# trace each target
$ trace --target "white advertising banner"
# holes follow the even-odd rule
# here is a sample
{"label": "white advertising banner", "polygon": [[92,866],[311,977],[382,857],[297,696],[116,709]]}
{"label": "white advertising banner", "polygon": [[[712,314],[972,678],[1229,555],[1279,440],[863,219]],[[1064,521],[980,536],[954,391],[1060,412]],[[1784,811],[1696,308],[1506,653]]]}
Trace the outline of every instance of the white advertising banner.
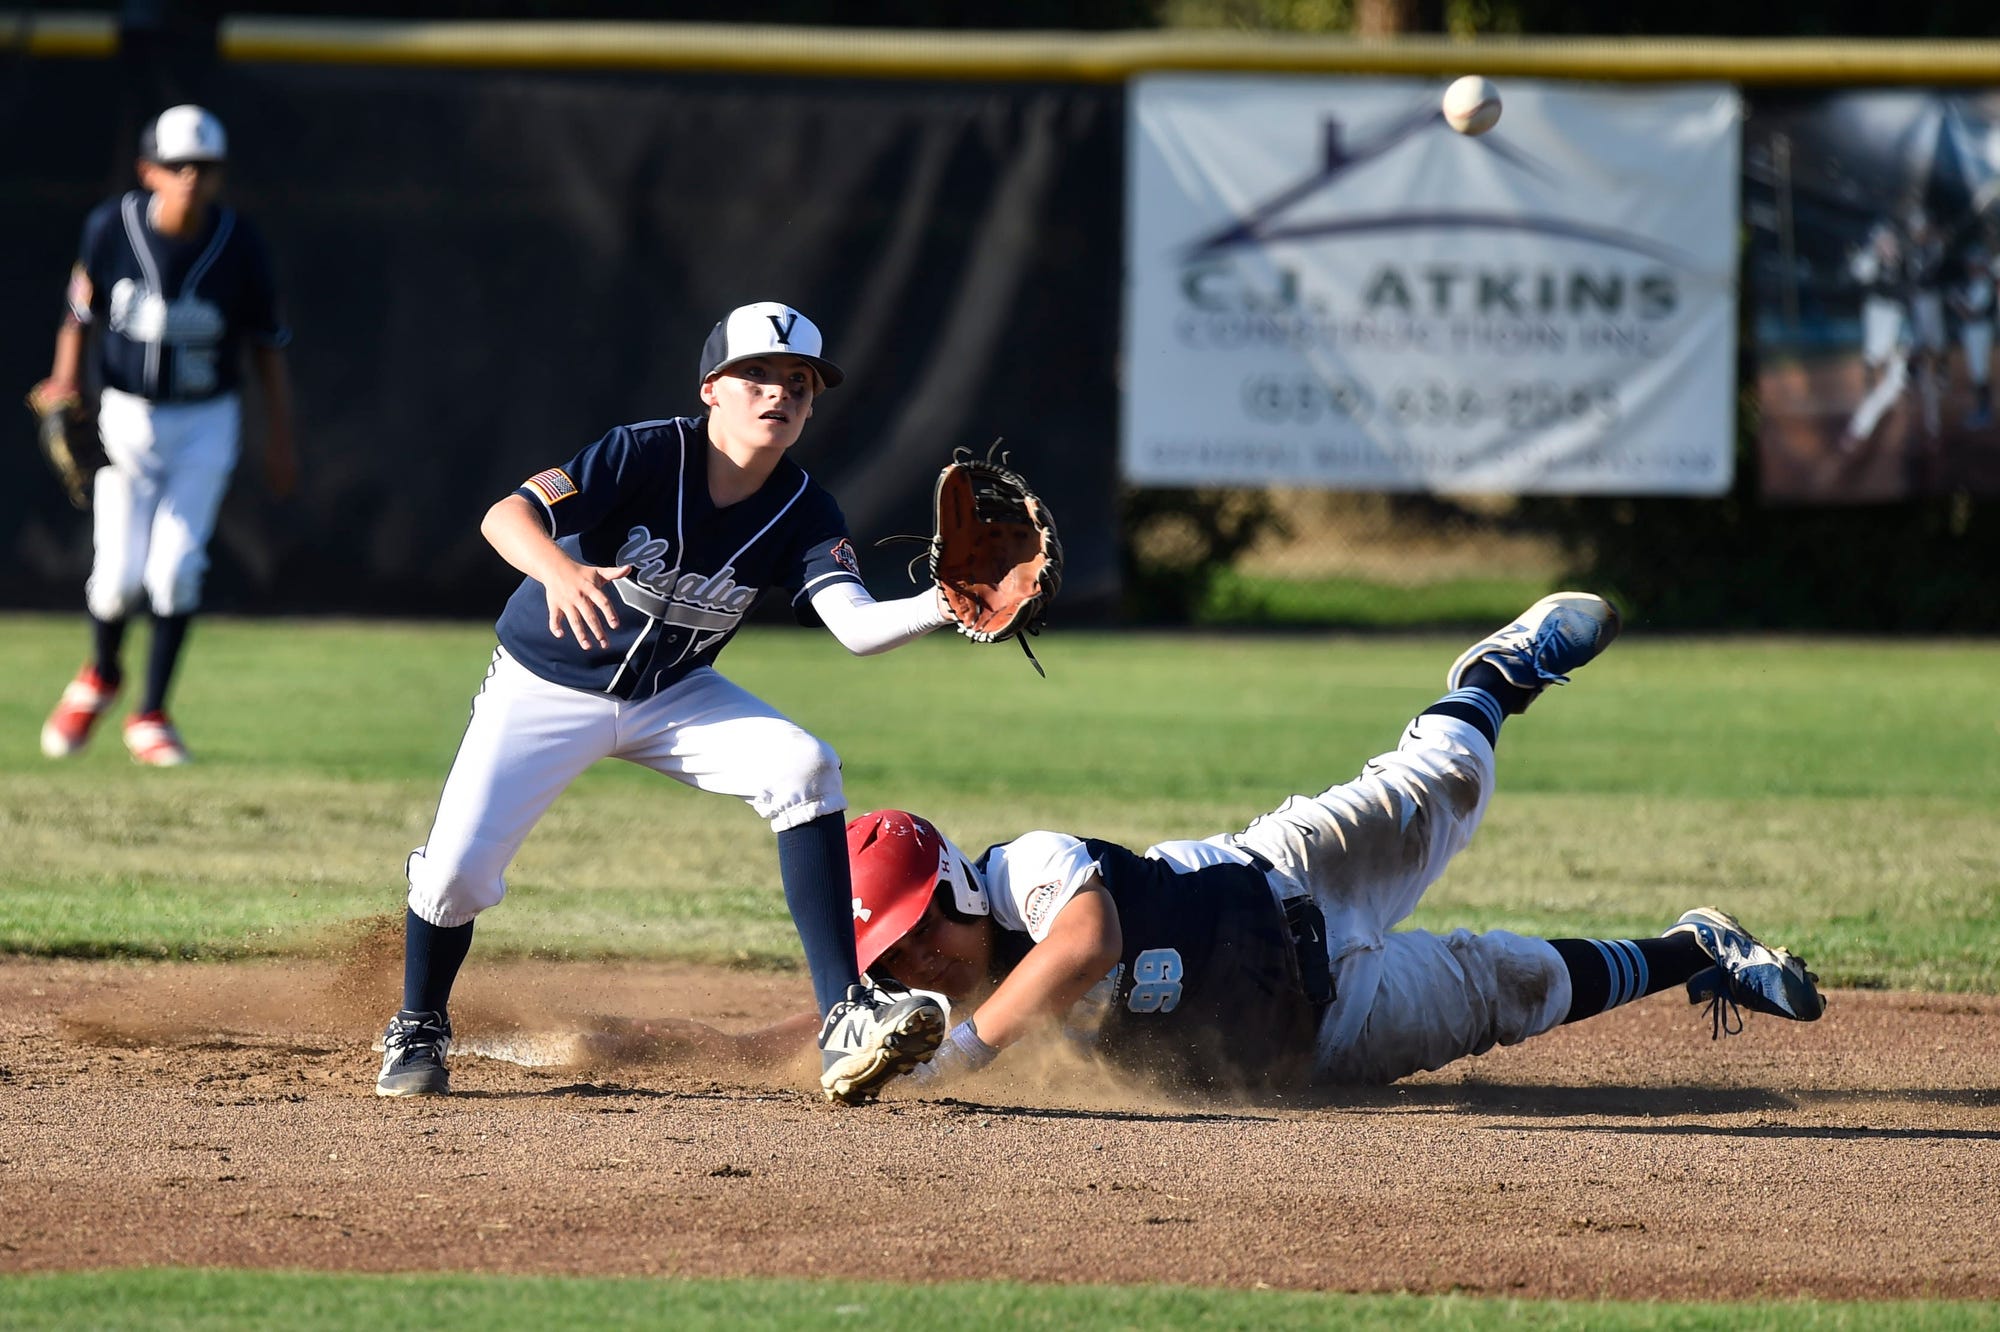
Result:
{"label": "white advertising banner", "polygon": [[1733,88],[1712,85],[1629,88],[1528,81],[1504,82],[1499,126],[1477,138],[1453,132],[1438,111],[1442,80],[1161,75],[1135,80],[1130,96],[1122,474],[1139,486],[1270,485],[1380,491],[1717,495],[1730,487],[1734,454],[1740,99]]}

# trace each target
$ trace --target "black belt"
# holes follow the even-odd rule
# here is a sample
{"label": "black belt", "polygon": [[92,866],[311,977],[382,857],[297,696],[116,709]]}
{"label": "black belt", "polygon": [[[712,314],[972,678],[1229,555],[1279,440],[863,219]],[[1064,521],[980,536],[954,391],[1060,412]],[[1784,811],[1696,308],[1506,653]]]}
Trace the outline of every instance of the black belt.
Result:
{"label": "black belt", "polygon": [[[1285,899],[1281,903],[1285,923],[1297,956],[1302,988],[1320,1017],[1333,1004],[1336,994],[1327,947],[1326,928],[1323,912],[1309,894]],[[1238,846],[1253,866],[1266,875],[1274,871],[1273,863],[1257,852]]]}

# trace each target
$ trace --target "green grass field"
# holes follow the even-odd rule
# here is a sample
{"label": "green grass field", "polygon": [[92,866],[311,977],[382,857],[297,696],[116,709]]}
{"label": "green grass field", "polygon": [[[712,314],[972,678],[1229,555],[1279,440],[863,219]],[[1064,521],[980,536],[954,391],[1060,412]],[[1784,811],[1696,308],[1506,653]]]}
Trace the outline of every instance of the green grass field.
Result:
{"label": "green grass field", "polygon": [[[1712,901],[1807,955],[1830,985],[2000,991],[2000,733],[1988,687],[2000,674],[2000,644],[1648,639],[1642,623],[1600,661],[1502,733],[1500,789],[1478,841],[1432,892],[1414,923],[1555,933],[1654,933],[1688,906]],[[0,719],[0,949],[41,954],[224,957],[316,950],[346,922],[401,910],[403,857],[421,842],[491,644],[485,626],[209,621],[198,626],[174,708],[199,761],[177,772],[138,769],[108,733],[87,754],[57,765],[38,755],[38,724],[79,655],[80,626],[68,618],[10,617]],[[1201,637],[1069,634],[1044,640],[1050,679],[1039,680],[1013,650],[939,636],[879,659],[851,659],[821,635],[764,629],[731,647],[731,674],[833,742],[844,757],[852,807],[912,806],[972,847],[1040,825],[1136,843],[1236,829],[1290,794],[1347,779],[1433,697],[1462,640],[1419,636]],[[510,875],[510,900],[481,920],[481,950],[724,960],[783,966],[798,962],[767,828],[746,807],[610,762],[579,780],[527,842]]]}
{"label": "green grass field", "polygon": [[[1688,906],[1712,901],[1807,955],[1829,985],[2000,992],[2000,727],[1989,691],[2000,670],[2000,644],[1653,639],[1639,623],[1612,652],[1502,733],[1500,790],[1479,840],[1430,895],[1414,924],[1606,935],[1656,932]],[[56,765],[38,755],[36,731],[82,648],[75,617],[0,619],[8,663],[0,695],[0,950],[36,954],[211,958],[314,952],[350,937],[357,920],[401,913],[403,856],[421,841],[492,641],[483,626],[205,621],[197,628],[174,710],[199,761],[177,772],[136,768],[109,732],[84,756]],[[1435,694],[1463,639],[1428,636],[1213,637],[1059,634],[1041,640],[1044,682],[1014,652],[941,636],[880,659],[852,660],[816,633],[750,631],[730,651],[731,674],[833,742],[844,756],[853,808],[903,804],[932,816],[968,847],[1043,825],[1139,844],[1236,828],[1292,793],[1346,779]],[[0,1277],[0,1327],[480,1326],[873,1327],[1736,1327],[1748,1321],[1799,1328],[1988,1327],[2000,1322],[1990,1307],[1945,1304],[1587,1305],[1167,1289],[861,1286],[764,1282],[620,1282],[169,1271]],[[797,966],[768,831],[747,808],[609,763],[579,780],[530,839],[512,870],[510,900],[481,920],[481,954],[619,955]]]}
{"label": "green grass field", "polygon": [[252,1329],[282,1326],[319,1329],[476,1328],[486,1332],[539,1332],[550,1328],[673,1329],[677,1332],[758,1332],[765,1328],[866,1329],[870,1332],[1021,1332],[1036,1329],[1261,1329],[1438,1330],[1520,1327],[1566,1332],[1732,1332],[1747,1325],[1821,1332],[1944,1332],[2000,1326],[2000,1311],[1963,1303],[1843,1304],[1796,1302],[1755,1305],[1632,1305],[1172,1288],[1043,1287],[1004,1283],[918,1287],[849,1283],[440,1277],[351,1277],[301,1273],[131,1272],[0,1279],[0,1329]]}

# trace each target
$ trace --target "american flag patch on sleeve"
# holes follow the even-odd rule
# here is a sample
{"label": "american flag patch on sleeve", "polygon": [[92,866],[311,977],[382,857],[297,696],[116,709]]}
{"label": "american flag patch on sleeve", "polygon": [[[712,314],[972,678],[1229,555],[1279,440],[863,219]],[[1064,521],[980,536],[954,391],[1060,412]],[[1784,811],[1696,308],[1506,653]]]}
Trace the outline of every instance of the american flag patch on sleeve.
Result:
{"label": "american flag patch on sleeve", "polygon": [[577,487],[564,470],[558,467],[545,470],[527,479],[523,485],[539,496],[545,505],[552,506],[563,499],[578,494]]}

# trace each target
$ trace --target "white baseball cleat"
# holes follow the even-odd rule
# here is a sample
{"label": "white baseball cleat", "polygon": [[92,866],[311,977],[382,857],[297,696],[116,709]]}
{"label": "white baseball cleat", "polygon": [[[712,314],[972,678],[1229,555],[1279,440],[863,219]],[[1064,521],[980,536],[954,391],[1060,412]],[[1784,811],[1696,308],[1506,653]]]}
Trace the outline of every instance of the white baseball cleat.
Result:
{"label": "white baseball cleat", "polygon": [[822,1088],[828,1100],[855,1106],[873,1098],[885,1082],[912,1069],[935,1053],[946,1031],[943,1007],[931,996],[914,992],[887,978],[875,983],[865,979],[849,988],[847,998],[828,1013],[818,1038],[823,1060]]}
{"label": "white baseball cleat", "polygon": [[1538,600],[1512,623],[1469,647],[1453,664],[1445,677],[1448,689],[1458,689],[1467,670],[1478,661],[1487,661],[1511,684],[1529,693],[1522,711],[1550,684],[1568,684],[1569,674],[1595,658],[1615,639],[1621,626],[1617,609],[1603,598],[1583,592],[1560,592]]}

